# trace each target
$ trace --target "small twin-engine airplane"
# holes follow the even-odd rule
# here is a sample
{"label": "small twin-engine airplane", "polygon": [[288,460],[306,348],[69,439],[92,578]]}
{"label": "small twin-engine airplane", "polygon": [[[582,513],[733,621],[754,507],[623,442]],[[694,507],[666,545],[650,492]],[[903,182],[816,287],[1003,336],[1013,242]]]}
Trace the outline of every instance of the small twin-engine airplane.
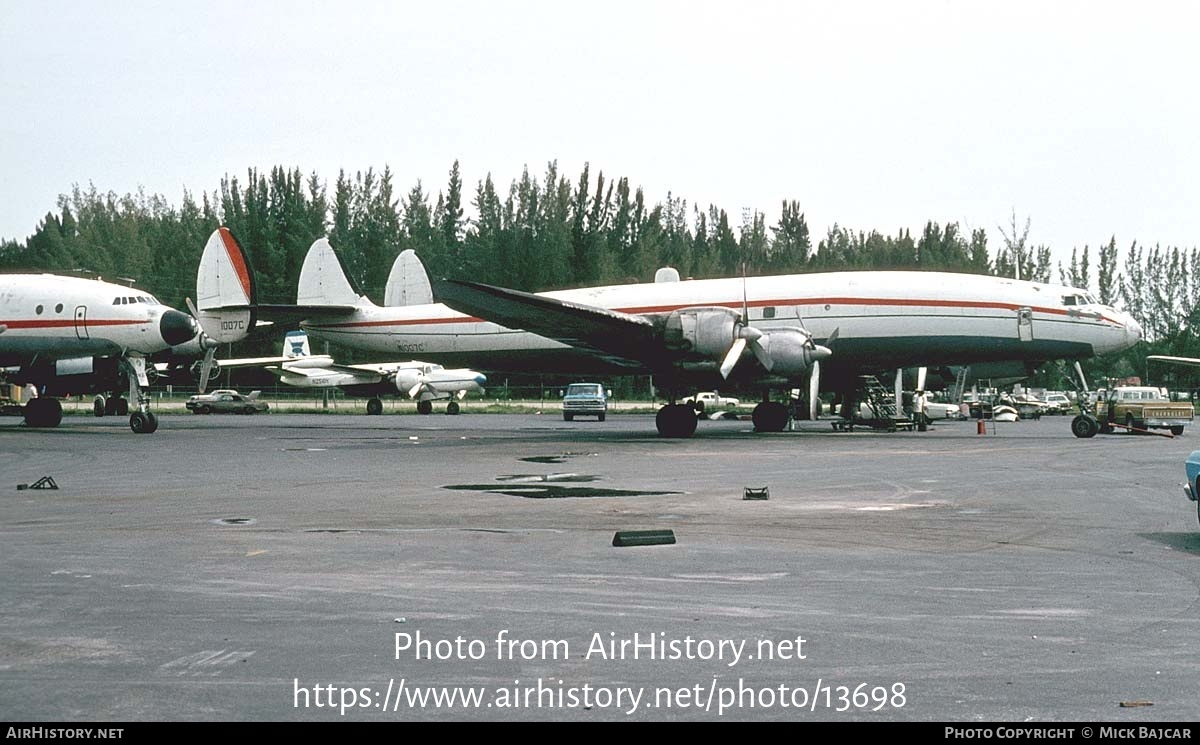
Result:
{"label": "small twin-engine airplane", "polygon": [[[206,248],[199,277],[200,308],[195,318],[166,306],[147,293],[104,281],[43,274],[0,275],[0,367],[7,382],[35,386],[41,394],[24,404],[25,423],[32,427],[57,427],[63,412],[58,396],[116,390],[122,377],[128,379],[130,402],[137,402],[129,425],[135,433],[152,433],[158,428],[157,418],[149,408],[147,357],[197,341],[212,351],[220,341],[237,341],[253,326],[249,311],[253,295],[243,253],[226,229],[216,232]],[[241,309],[218,311],[219,304]]]}
{"label": "small twin-engine airplane", "polygon": [[[670,402],[659,410],[655,423],[661,436],[688,437],[696,431],[696,414],[690,406],[674,403],[685,392],[737,385],[763,391],[752,418],[757,431],[782,431],[790,418],[787,405],[771,399],[771,392],[808,386],[812,400],[819,390],[836,390],[852,412],[859,376],[910,367],[1004,363],[1032,370],[1048,360],[1077,360],[1130,347],[1141,339],[1141,328],[1129,315],[1097,302],[1087,291],[1064,286],[977,275],[903,271],[845,272],[684,281],[670,268],[661,269],[654,283],[594,287],[532,294],[468,281],[441,281],[436,296],[418,259],[408,251],[398,257],[388,281],[385,307],[377,306],[353,287],[327,239],[320,239],[310,248],[300,272],[296,306],[286,306],[305,320],[300,324],[312,337],[368,351],[412,354],[450,366],[486,360],[487,370],[584,374],[651,374]],[[1071,424],[1075,435],[1089,438],[1099,430],[1095,419],[1081,413]]]}
{"label": "small twin-engine airplane", "polygon": [[260,366],[273,372],[287,385],[305,388],[339,388],[349,395],[368,397],[367,414],[376,416],[384,411],[380,396],[404,393],[417,401],[418,414],[431,414],[434,401],[448,399],[446,414],[459,414],[459,402],[469,392],[482,392],[487,378],[481,373],[467,369],[448,370],[437,364],[420,361],[393,362],[350,365],[337,365],[329,355],[311,355],[307,333],[300,331],[293,331],[286,334],[281,358],[247,358],[215,361],[213,375],[220,369],[253,366]]}

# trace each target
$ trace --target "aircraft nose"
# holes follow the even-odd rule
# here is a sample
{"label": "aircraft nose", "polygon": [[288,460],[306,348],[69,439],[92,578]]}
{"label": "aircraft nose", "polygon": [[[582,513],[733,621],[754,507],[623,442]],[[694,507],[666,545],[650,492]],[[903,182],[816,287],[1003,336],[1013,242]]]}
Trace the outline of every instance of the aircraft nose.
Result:
{"label": "aircraft nose", "polygon": [[160,320],[160,334],[165,343],[171,346],[179,345],[191,340],[197,333],[197,327],[193,318],[187,314],[172,309],[164,312]]}
{"label": "aircraft nose", "polygon": [[1139,323],[1131,316],[1127,316],[1125,326],[1126,335],[1130,343],[1134,344],[1138,342],[1142,339],[1143,330]]}
{"label": "aircraft nose", "polygon": [[475,376],[474,380],[476,384],[481,387],[484,387],[487,381],[487,377],[483,374],[480,373]]}

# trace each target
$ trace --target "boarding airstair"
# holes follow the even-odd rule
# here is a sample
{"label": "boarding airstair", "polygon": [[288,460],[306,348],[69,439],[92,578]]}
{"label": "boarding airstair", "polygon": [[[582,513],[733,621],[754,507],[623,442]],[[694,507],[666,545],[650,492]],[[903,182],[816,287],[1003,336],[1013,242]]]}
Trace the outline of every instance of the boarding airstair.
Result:
{"label": "boarding airstair", "polygon": [[915,425],[914,421],[903,414],[898,408],[894,392],[879,381],[875,376],[859,376],[858,390],[859,399],[868,410],[870,415],[866,417],[859,415],[855,417],[853,422],[840,428],[835,425],[835,429],[850,429],[854,426],[868,426],[874,429],[892,431],[913,429]]}

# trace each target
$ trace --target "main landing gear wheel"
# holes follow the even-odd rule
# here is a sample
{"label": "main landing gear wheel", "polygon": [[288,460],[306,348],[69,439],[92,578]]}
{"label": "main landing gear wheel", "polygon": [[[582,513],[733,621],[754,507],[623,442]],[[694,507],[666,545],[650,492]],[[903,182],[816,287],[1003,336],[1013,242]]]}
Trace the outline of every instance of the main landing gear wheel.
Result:
{"label": "main landing gear wheel", "polygon": [[124,398],[117,397],[114,404],[115,410],[115,415],[120,416],[125,416],[129,414],[129,401]]}
{"label": "main landing gear wheel", "polygon": [[776,402],[762,402],[755,407],[752,414],[755,432],[782,432],[786,427],[788,419],[788,411],[786,405]]}
{"label": "main landing gear wheel", "polygon": [[422,415],[428,415],[432,413],[432,402],[428,400],[420,400],[417,404],[417,412]]}
{"label": "main landing gear wheel", "polygon": [[383,408],[381,400],[377,398],[371,398],[367,401],[366,412],[369,415],[378,415],[382,414]]}
{"label": "main landing gear wheel", "polygon": [[656,426],[660,436],[670,438],[684,438],[691,437],[695,432],[697,425],[697,418],[692,406],[677,404],[671,404],[661,407],[656,416]]}
{"label": "main landing gear wheel", "polygon": [[59,425],[62,418],[62,407],[58,399],[49,397],[40,397],[29,400],[25,407],[25,422],[28,427],[51,428]]}
{"label": "main landing gear wheel", "polygon": [[93,413],[96,418],[101,418],[106,415],[107,403],[105,397],[99,395],[95,397],[93,404]]}
{"label": "main landing gear wheel", "polygon": [[143,434],[149,434],[155,432],[158,426],[158,421],[156,416],[152,412],[148,412],[135,411],[130,417],[130,428],[134,433]]}
{"label": "main landing gear wheel", "polygon": [[451,401],[447,404],[446,411],[446,415],[456,415],[460,413],[460,407],[457,401]]}
{"label": "main landing gear wheel", "polygon": [[1078,438],[1090,438],[1095,436],[1100,428],[1099,424],[1094,418],[1084,415],[1078,415],[1072,420],[1071,427],[1072,433]]}

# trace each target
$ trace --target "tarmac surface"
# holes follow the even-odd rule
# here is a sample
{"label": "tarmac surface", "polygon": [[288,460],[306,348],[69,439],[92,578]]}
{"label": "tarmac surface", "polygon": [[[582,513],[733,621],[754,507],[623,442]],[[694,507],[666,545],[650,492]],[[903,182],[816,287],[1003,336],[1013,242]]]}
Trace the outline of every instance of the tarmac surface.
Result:
{"label": "tarmac surface", "polygon": [[[715,720],[720,719],[1164,722],[1200,720],[1200,535],[1196,507],[1182,495],[1183,463],[1200,433],[1174,439],[1124,434],[1076,440],[1065,417],[992,425],[980,436],[973,421],[939,423],[927,433],[833,432],[828,422],[802,422],[794,432],[756,436],[745,421],[702,422],[693,440],[659,439],[651,415],[625,414],[568,423],[550,415],[348,415],[164,416],[155,436],[134,436],[123,418],[68,417],[57,430],[31,431],[14,419],[0,422],[0,719],[56,721],[217,720]],[[674,530],[675,545],[613,547],[614,531]],[[49,475],[58,491],[15,488]],[[743,500],[743,488],[765,486],[769,500]]]}

